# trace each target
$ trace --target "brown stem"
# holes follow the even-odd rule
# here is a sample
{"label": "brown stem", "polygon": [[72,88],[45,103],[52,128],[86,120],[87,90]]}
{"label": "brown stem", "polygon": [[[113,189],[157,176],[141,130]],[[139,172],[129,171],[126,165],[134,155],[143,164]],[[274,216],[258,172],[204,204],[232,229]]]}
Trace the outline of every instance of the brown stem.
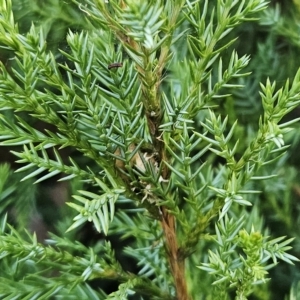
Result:
{"label": "brown stem", "polygon": [[162,212],[163,216],[162,221],[162,225],[165,237],[165,242],[168,259],[170,264],[171,270],[174,280],[177,297],[178,300],[188,300],[190,299],[188,295],[187,286],[185,278],[185,268],[184,259],[179,256],[179,250],[177,241],[175,221],[175,217],[167,212],[166,208],[162,208]]}

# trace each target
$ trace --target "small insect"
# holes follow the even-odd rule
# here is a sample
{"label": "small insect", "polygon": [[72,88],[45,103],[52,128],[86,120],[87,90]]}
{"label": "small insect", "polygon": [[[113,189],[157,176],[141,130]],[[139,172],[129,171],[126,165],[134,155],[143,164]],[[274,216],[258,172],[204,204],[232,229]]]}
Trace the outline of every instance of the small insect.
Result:
{"label": "small insect", "polygon": [[108,68],[109,70],[113,68],[118,68],[123,66],[123,63],[117,62],[115,63],[111,63],[113,64],[108,65]]}

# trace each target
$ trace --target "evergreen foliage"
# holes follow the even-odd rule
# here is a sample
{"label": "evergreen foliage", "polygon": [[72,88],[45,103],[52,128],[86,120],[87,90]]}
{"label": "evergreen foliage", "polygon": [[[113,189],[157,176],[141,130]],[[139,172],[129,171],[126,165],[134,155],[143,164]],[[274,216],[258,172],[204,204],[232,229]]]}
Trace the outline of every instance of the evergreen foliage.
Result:
{"label": "evergreen foliage", "polygon": [[[270,280],[281,265],[294,265],[299,253],[299,234],[293,224],[294,213],[293,190],[300,190],[294,183],[298,172],[289,162],[289,153],[293,153],[300,134],[293,130],[300,118],[293,115],[300,103],[300,69],[288,65],[286,71],[280,69],[285,57],[275,45],[280,36],[294,58],[299,48],[297,10],[284,12],[293,16],[288,22],[278,6],[272,6],[265,0],[238,1],[234,0],[163,0],[159,1],[121,0],[47,1],[41,10],[39,1],[22,1],[0,0],[0,42],[2,54],[0,65],[0,144],[10,149],[19,165],[14,174],[6,163],[0,166],[0,203],[1,225],[0,250],[0,299],[277,299]],[[50,180],[50,190],[54,188],[53,179],[68,183],[67,205],[57,208],[53,202],[47,200],[46,190],[35,191]],[[39,207],[45,207],[52,233],[43,241],[29,228],[33,212],[40,213]],[[287,300],[300,298],[297,268],[293,266],[296,276]],[[250,49],[251,29],[254,36],[266,32],[267,38],[258,42],[257,50]],[[241,34],[244,27],[249,25],[249,40]],[[275,223],[282,225],[282,231],[271,225]],[[296,250],[292,250],[291,244],[295,237]]]}

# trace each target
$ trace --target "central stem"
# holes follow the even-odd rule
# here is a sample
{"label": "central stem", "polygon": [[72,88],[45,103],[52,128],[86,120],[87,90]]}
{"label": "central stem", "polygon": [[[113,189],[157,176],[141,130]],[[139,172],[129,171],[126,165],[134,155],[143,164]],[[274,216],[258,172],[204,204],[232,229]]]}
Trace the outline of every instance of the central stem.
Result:
{"label": "central stem", "polygon": [[165,242],[167,254],[170,265],[171,270],[174,281],[177,297],[178,300],[188,300],[190,299],[188,295],[187,286],[185,278],[185,268],[184,259],[179,256],[179,251],[176,233],[175,218],[173,215],[169,214],[164,207],[162,210],[163,217],[162,218],[162,225],[165,237]]}

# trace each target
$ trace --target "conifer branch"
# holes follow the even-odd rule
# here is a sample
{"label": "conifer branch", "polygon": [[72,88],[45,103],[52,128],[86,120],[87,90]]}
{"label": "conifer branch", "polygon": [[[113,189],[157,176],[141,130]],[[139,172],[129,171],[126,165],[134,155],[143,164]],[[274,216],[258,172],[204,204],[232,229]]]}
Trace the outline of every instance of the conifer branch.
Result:
{"label": "conifer branch", "polygon": [[[257,21],[262,10],[267,11],[261,22],[267,28],[273,26],[273,34],[280,34],[296,45],[295,27],[288,25],[291,35],[275,22],[280,11],[269,9],[265,0],[238,1],[234,0],[200,1],[178,0],[148,0],[72,1],[68,3],[51,0],[45,11],[62,11],[60,16],[48,16],[43,11],[27,30],[28,19],[15,8],[23,1],[0,0],[0,41],[1,51],[0,74],[0,146],[8,146],[20,165],[14,175],[7,165],[0,166],[0,266],[0,299],[45,299],[54,298],[111,299],[124,300],[134,294],[141,299],[191,300],[200,298],[227,299],[235,292],[237,299],[247,299],[250,295],[267,290],[263,286],[269,279],[268,271],[281,261],[291,265],[299,260],[291,249],[293,238],[269,237],[278,234],[272,225],[270,233],[265,230],[271,214],[291,236],[300,237],[292,227],[292,187],[297,173],[286,166],[290,140],[298,140],[293,130],[300,118],[289,116],[300,104],[300,70],[295,71],[293,80],[274,82],[279,75],[269,70],[270,78],[264,79],[258,68],[269,69],[275,50],[273,35],[257,51],[262,54],[262,61],[253,53],[239,56],[251,48],[240,48],[249,41],[237,31],[248,21]],[[43,215],[48,228],[56,232],[41,243],[37,235],[23,230]],[[58,187],[53,179],[63,180],[66,188],[63,201],[48,200]],[[30,6],[35,14],[39,14],[40,2],[24,0],[27,12]],[[64,22],[61,31],[57,32],[58,21]],[[37,183],[38,194],[30,185]],[[282,207],[287,216],[279,216]],[[114,285],[108,288],[107,280]]]}

